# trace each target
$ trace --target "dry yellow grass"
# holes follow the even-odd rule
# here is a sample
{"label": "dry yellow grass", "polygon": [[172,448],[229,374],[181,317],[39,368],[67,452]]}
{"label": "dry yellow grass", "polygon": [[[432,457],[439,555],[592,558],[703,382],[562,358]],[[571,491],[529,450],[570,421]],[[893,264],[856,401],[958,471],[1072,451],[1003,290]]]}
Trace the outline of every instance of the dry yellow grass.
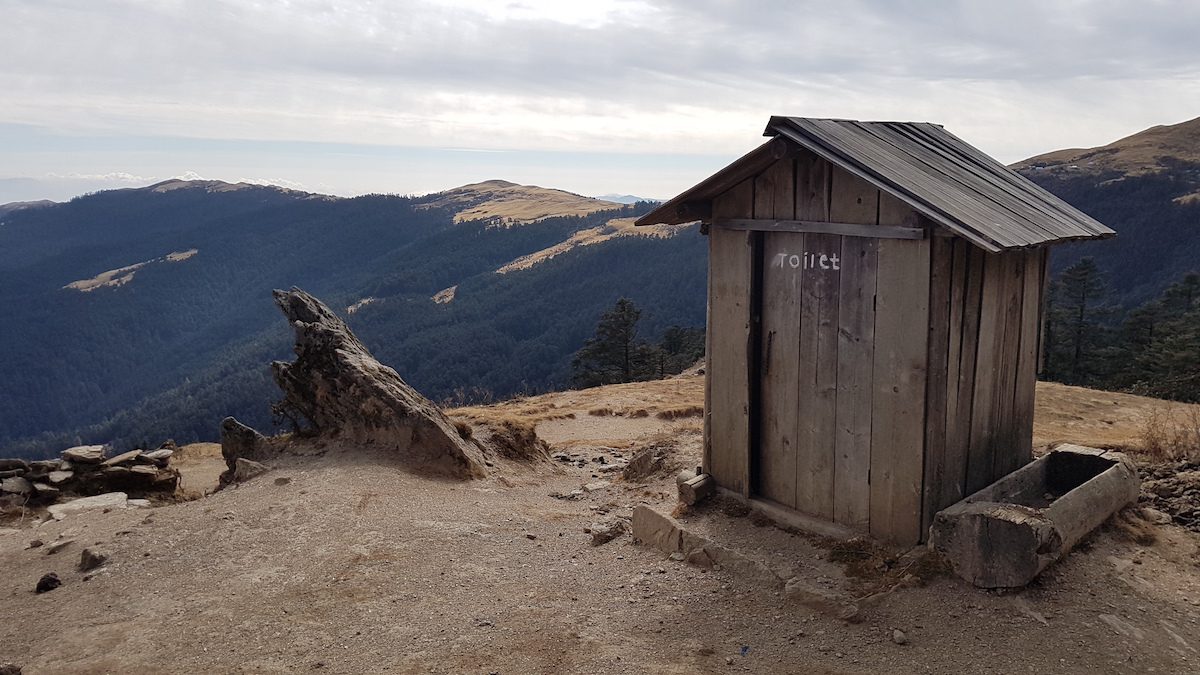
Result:
{"label": "dry yellow grass", "polygon": [[553,216],[584,215],[598,211],[619,208],[619,204],[563,191],[535,186],[525,186],[499,180],[489,181],[466,185],[439,193],[436,199],[428,203],[428,207],[462,207],[455,217],[455,222],[474,220],[494,220],[503,225],[507,225],[532,222]]}
{"label": "dry yellow grass", "polygon": [[[1168,448],[1186,444],[1185,433],[1190,419],[1200,420],[1200,406],[1174,404],[1150,398],[1039,381],[1037,388],[1034,434],[1034,446],[1044,447],[1059,441],[1099,447],[1114,447],[1165,454],[1177,452]],[[595,424],[614,424],[621,420],[642,422],[641,411],[661,422],[688,418],[698,424],[703,411],[704,377],[694,375],[663,380],[616,385],[553,393],[485,406],[469,407],[451,411],[452,415],[489,419],[515,417],[535,424],[574,417],[593,419]],[[1147,423],[1161,426],[1164,451],[1147,448]]]}
{"label": "dry yellow grass", "polygon": [[497,272],[503,274],[511,271],[527,269],[537,264],[578,247],[593,245],[621,237],[636,236],[658,238],[672,237],[690,225],[657,225],[642,227],[634,227],[635,218],[620,218],[611,220],[604,226],[577,231],[568,239],[552,246],[516,259],[499,268]]}
{"label": "dry yellow grass", "polygon": [[183,251],[173,252],[161,257],[120,268],[103,272],[92,278],[71,282],[62,288],[82,292],[89,292],[104,287],[119,287],[131,282],[137,271],[153,263],[185,261],[198,253],[198,249],[190,249]]}
{"label": "dry yellow grass", "polygon": [[1085,149],[1065,149],[1036,156],[1013,165],[1017,169],[1036,167],[1057,168],[1075,167],[1079,170],[1093,172],[1112,170],[1134,175],[1158,171],[1167,168],[1162,159],[1169,158],[1190,162],[1200,162],[1200,118],[1173,125],[1159,125],[1100,147]]}

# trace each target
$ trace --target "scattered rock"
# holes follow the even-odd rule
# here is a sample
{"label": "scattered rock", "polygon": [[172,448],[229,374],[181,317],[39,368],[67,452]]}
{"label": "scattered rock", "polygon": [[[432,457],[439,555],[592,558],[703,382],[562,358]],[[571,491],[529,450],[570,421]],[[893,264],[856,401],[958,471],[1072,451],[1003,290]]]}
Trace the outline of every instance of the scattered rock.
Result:
{"label": "scattered rock", "polygon": [[106,563],[109,559],[109,554],[98,548],[91,547],[83,549],[77,569],[82,572],[87,572],[98,568]]}
{"label": "scattered rock", "polygon": [[21,495],[31,494],[34,490],[33,484],[23,477],[19,476],[14,476],[0,480],[0,492]]}
{"label": "scattered rock", "polygon": [[59,497],[61,490],[45,483],[38,482],[33,484],[34,491],[39,499],[48,500],[55,500]]}
{"label": "scattered rock", "polygon": [[688,564],[696,566],[703,569],[711,569],[715,566],[715,562],[712,557],[705,548],[701,547],[691,551],[686,555],[685,560]]}
{"label": "scattered rock", "polygon": [[101,464],[104,460],[105,450],[105,446],[101,445],[91,445],[89,446],[78,446],[62,451],[61,456],[64,460],[78,464]]}
{"label": "scattered rock", "polygon": [[64,540],[57,541],[49,545],[46,549],[46,555],[53,555],[64,549],[74,542],[74,539],[62,539]]}
{"label": "scattered rock", "polygon": [[136,460],[141,453],[141,450],[134,450],[119,454],[102,462],[101,465],[107,467],[113,467],[130,463]]}
{"label": "scattered rock", "polygon": [[898,645],[905,645],[909,643],[909,639],[904,631],[897,629],[893,629],[891,638],[894,643]]}
{"label": "scattered rock", "polygon": [[591,541],[591,545],[598,546],[605,544],[622,535],[628,530],[628,524],[625,520],[617,518],[603,523],[594,524],[590,526]]}
{"label": "scattered rock", "polygon": [[610,486],[610,481],[596,481],[594,482],[585,484],[583,487],[583,491],[590,493],[605,489]]}
{"label": "scattered rock", "polygon": [[38,460],[29,462],[29,473],[40,476],[43,476],[49,472],[57,469],[60,462],[59,460]]}
{"label": "scattered rock", "polygon": [[291,481],[291,477],[278,477],[274,479],[274,484],[278,486],[288,485]]}
{"label": "scattered rock", "polygon": [[1153,523],[1162,525],[1171,523],[1172,519],[1171,515],[1152,507],[1142,507],[1142,514]]}
{"label": "scattered rock", "polygon": [[582,489],[577,489],[567,493],[552,493],[550,496],[556,499],[575,501],[582,499],[587,495]]}
{"label": "scattered rock", "polygon": [[57,574],[55,573],[51,572],[42,576],[38,581],[35,588],[35,593],[41,594],[58,588],[62,583]]}
{"label": "scattered rock", "polygon": [[43,541],[39,539],[33,539],[26,545],[25,549],[27,550],[31,549],[38,548],[44,545]]}
{"label": "scattered rock", "polygon": [[537,539],[537,535],[532,533],[527,533],[526,532],[525,537],[530,540],[535,540]]}
{"label": "scattered rock", "polygon": [[646,479],[662,467],[664,459],[657,447],[651,446],[637,452],[622,471],[623,478],[628,481],[635,482]]}
{"label": "scattered rock", "polygon": [[236,457],[231,467],[221,474],[219,481],[221,489],[230,485],[248,481],[268,471],[269,467],[261,463],[241,457]]}
{"label": "scattered rock", "polygon": [[129,502],[127,493],[121,492],[113,492],[82,498],[59,504],[55,504],[48,507],[49,514],[56,520],[61,520],[71,514],[89,510],[99,509],[126,508]]}
{"label": "scattered rock", "polygon": [[164,447],[141,455],[159,467],[166,466],[170,459],[174,453],[174,449]]}

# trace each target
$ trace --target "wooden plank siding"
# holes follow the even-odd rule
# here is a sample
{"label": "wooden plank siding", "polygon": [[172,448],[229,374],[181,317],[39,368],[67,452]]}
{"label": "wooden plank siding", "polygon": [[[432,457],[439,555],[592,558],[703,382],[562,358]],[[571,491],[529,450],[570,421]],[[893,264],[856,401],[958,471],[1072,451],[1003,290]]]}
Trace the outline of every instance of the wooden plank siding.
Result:
{"label": "wooden plank siding", "polygon": [[[790,255],[797,247],[795,241],[803,236],[789,233],[767,232],[764,239],[763,252],[764,263],[763,280],[762,368],[760,373],[762,430],[758,449],[755,493],[795,509],[797,410],[797,390],[800,312],[800,276],[786,266],[774,266],[770,262],[780,255]],[[795,173],[794,160],[779,161],[755,180],[754,217],[791,218],[795,212]]]}
{"label": "wooden plank siding", "polygon": [[[833,520],[856,529],[869,530],[870,502],[870,473],[876,275],[878,256],[878,240],[847,236],[841,238],[841,269],[838,293],[835,429],[834,433]],[[878,223],[879,191],[850,173],[834,172],[830,219],[861,223]]]}
{"label": "wooden plank siding", "polygon": [[[714,228],[710,231],[708,350],[707,376],[710,388],[709,408],[706,412],[709,431],[706,471],[721,485],[735,492],[749,495],[750,427],[750,370],[758,365],[751,362],[752,310],[751,305],[753,269],[754,233]],[[743,215],[753,210],[753,179],[748,179],[714,200],[713,215]]]}
{"label": "wooden plank siding", "polygon": [[[798,416],[799,424],[797,453],[796,504],[800,511],[826,519],[833,519],[834,467],[834,431],[836,408],[837,371],[836,367],[838,286],[836,275],[818,265],[802,265],[798,393]],[[829,163],[812,155],[802,155],[797,162],[797,214],[801,219],[818,221],[829,220],[830,198],[834,171]],[[805,233],[801,250],[813,255],[827,255],[840,252],[840,238],[833,235]]]}
{"label": "wooden plank siding", "polygon": [[947,418],[948,414],[952,316],[950,299],[952,294],[955,240],[947,237],[936,237],[931,240],[930,253],[929,311],[927,349],[926,413],[921,532],[926,533],[943,496],[944,486],[953,479],[952,475],[956,468],[947,453]]}
{"label": "wooden plank siding", "polygon": [[1032,461],[1032,446],[1035,400],[1035,390],[1040,344],[1041,305],[1044,279],[1046,248],[1024,251],[1025,261],[1024,276],[1022,282],[1022,307],[1020,319],[1020,335],[1013,409],[1014,413],[1013,432],[1014,453],[1010,471]]}
{"label": "wooden plank siding", "polygon": [[[903,545],[917,544],[923,537],[921,526],[924,444],[930,269],[930,240],[879,240],[873,376],[873,414],[870,479],[870,533],[875,537]],[[911,209],[889,194],[880,198],[879,223],[900,224],[910,216]]]}

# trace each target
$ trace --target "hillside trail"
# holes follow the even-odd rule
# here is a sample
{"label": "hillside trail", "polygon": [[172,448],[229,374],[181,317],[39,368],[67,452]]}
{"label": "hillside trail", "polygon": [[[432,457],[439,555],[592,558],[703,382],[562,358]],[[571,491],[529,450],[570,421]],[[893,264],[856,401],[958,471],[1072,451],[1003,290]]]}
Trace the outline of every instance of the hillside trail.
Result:
{"label": "hillside trail", "polygon": [[[984,592],[946,575],[894,592],[852,624],[795,604],[777,589],[721,570],[702,570],[633,543],[628,535],[596,547],[584,529],[645,503],[669,510],[675,499],[673,469],[699,461],[702,379],[686,378],[549,395],[451,413],[461,417],[513,417],[535,422],[558,456],[553,465],[506,467],[485,481],[434,481],[407,473],[386,456],[328,448],[323,456],[281,458],[269,473],[199,500],[144,510],[83,513],[39,527],[0,533],[0,591],[6,618],[0,629],[0,661],[21,665],[25,673],[360,672],[439,673],[841,673],[1196,672],[1200,654],[1200,536],[1173,526],[1159,527],[1155,543],[1141,545],[1107,529],[1019,593]],[[820,543],[716,510],[707,515],[828,572],[832,564]],[[1096,414],[1079,415],[1060,406],[1108,405],[1116,410],[1113,425],[1097,419],[1098,431],[1115,434],[1132,402],[1111,404],[1102,392],[1051,396],[1079,434]],[[667,463],[648,479],[624,480],[611,468],[647,446],[661,449]],[[83,547],[98,545],[111,554],[110,563],[88,579],[74,568]],[[213,467],[212,446],[188,452],[180,468],[199,482]],[[61,588],[37,596],[32,589],[40,576],[51,570],[64,579]],[[53,555],[27,545],[34,538],[51,543],[60,538],[75,541]],[[895,629],[905,632],[906,645],[892,640]]]}

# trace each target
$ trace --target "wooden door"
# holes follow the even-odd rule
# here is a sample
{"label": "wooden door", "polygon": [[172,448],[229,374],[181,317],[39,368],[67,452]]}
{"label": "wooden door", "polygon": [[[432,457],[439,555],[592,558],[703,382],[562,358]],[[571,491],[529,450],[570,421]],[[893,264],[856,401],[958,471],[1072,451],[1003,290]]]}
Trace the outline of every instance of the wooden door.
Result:
{"label": "wooden door", "polygon": [[[876,239],[807,233],[768,232],[763,245],[761,404],[759,443],[758,495],[786,506],[833,521],[864,524],[867,516],[866,483],[869,466],[872,348],[874,314]],[[837,481],[840,472],[843,484],[839,491]]]}

